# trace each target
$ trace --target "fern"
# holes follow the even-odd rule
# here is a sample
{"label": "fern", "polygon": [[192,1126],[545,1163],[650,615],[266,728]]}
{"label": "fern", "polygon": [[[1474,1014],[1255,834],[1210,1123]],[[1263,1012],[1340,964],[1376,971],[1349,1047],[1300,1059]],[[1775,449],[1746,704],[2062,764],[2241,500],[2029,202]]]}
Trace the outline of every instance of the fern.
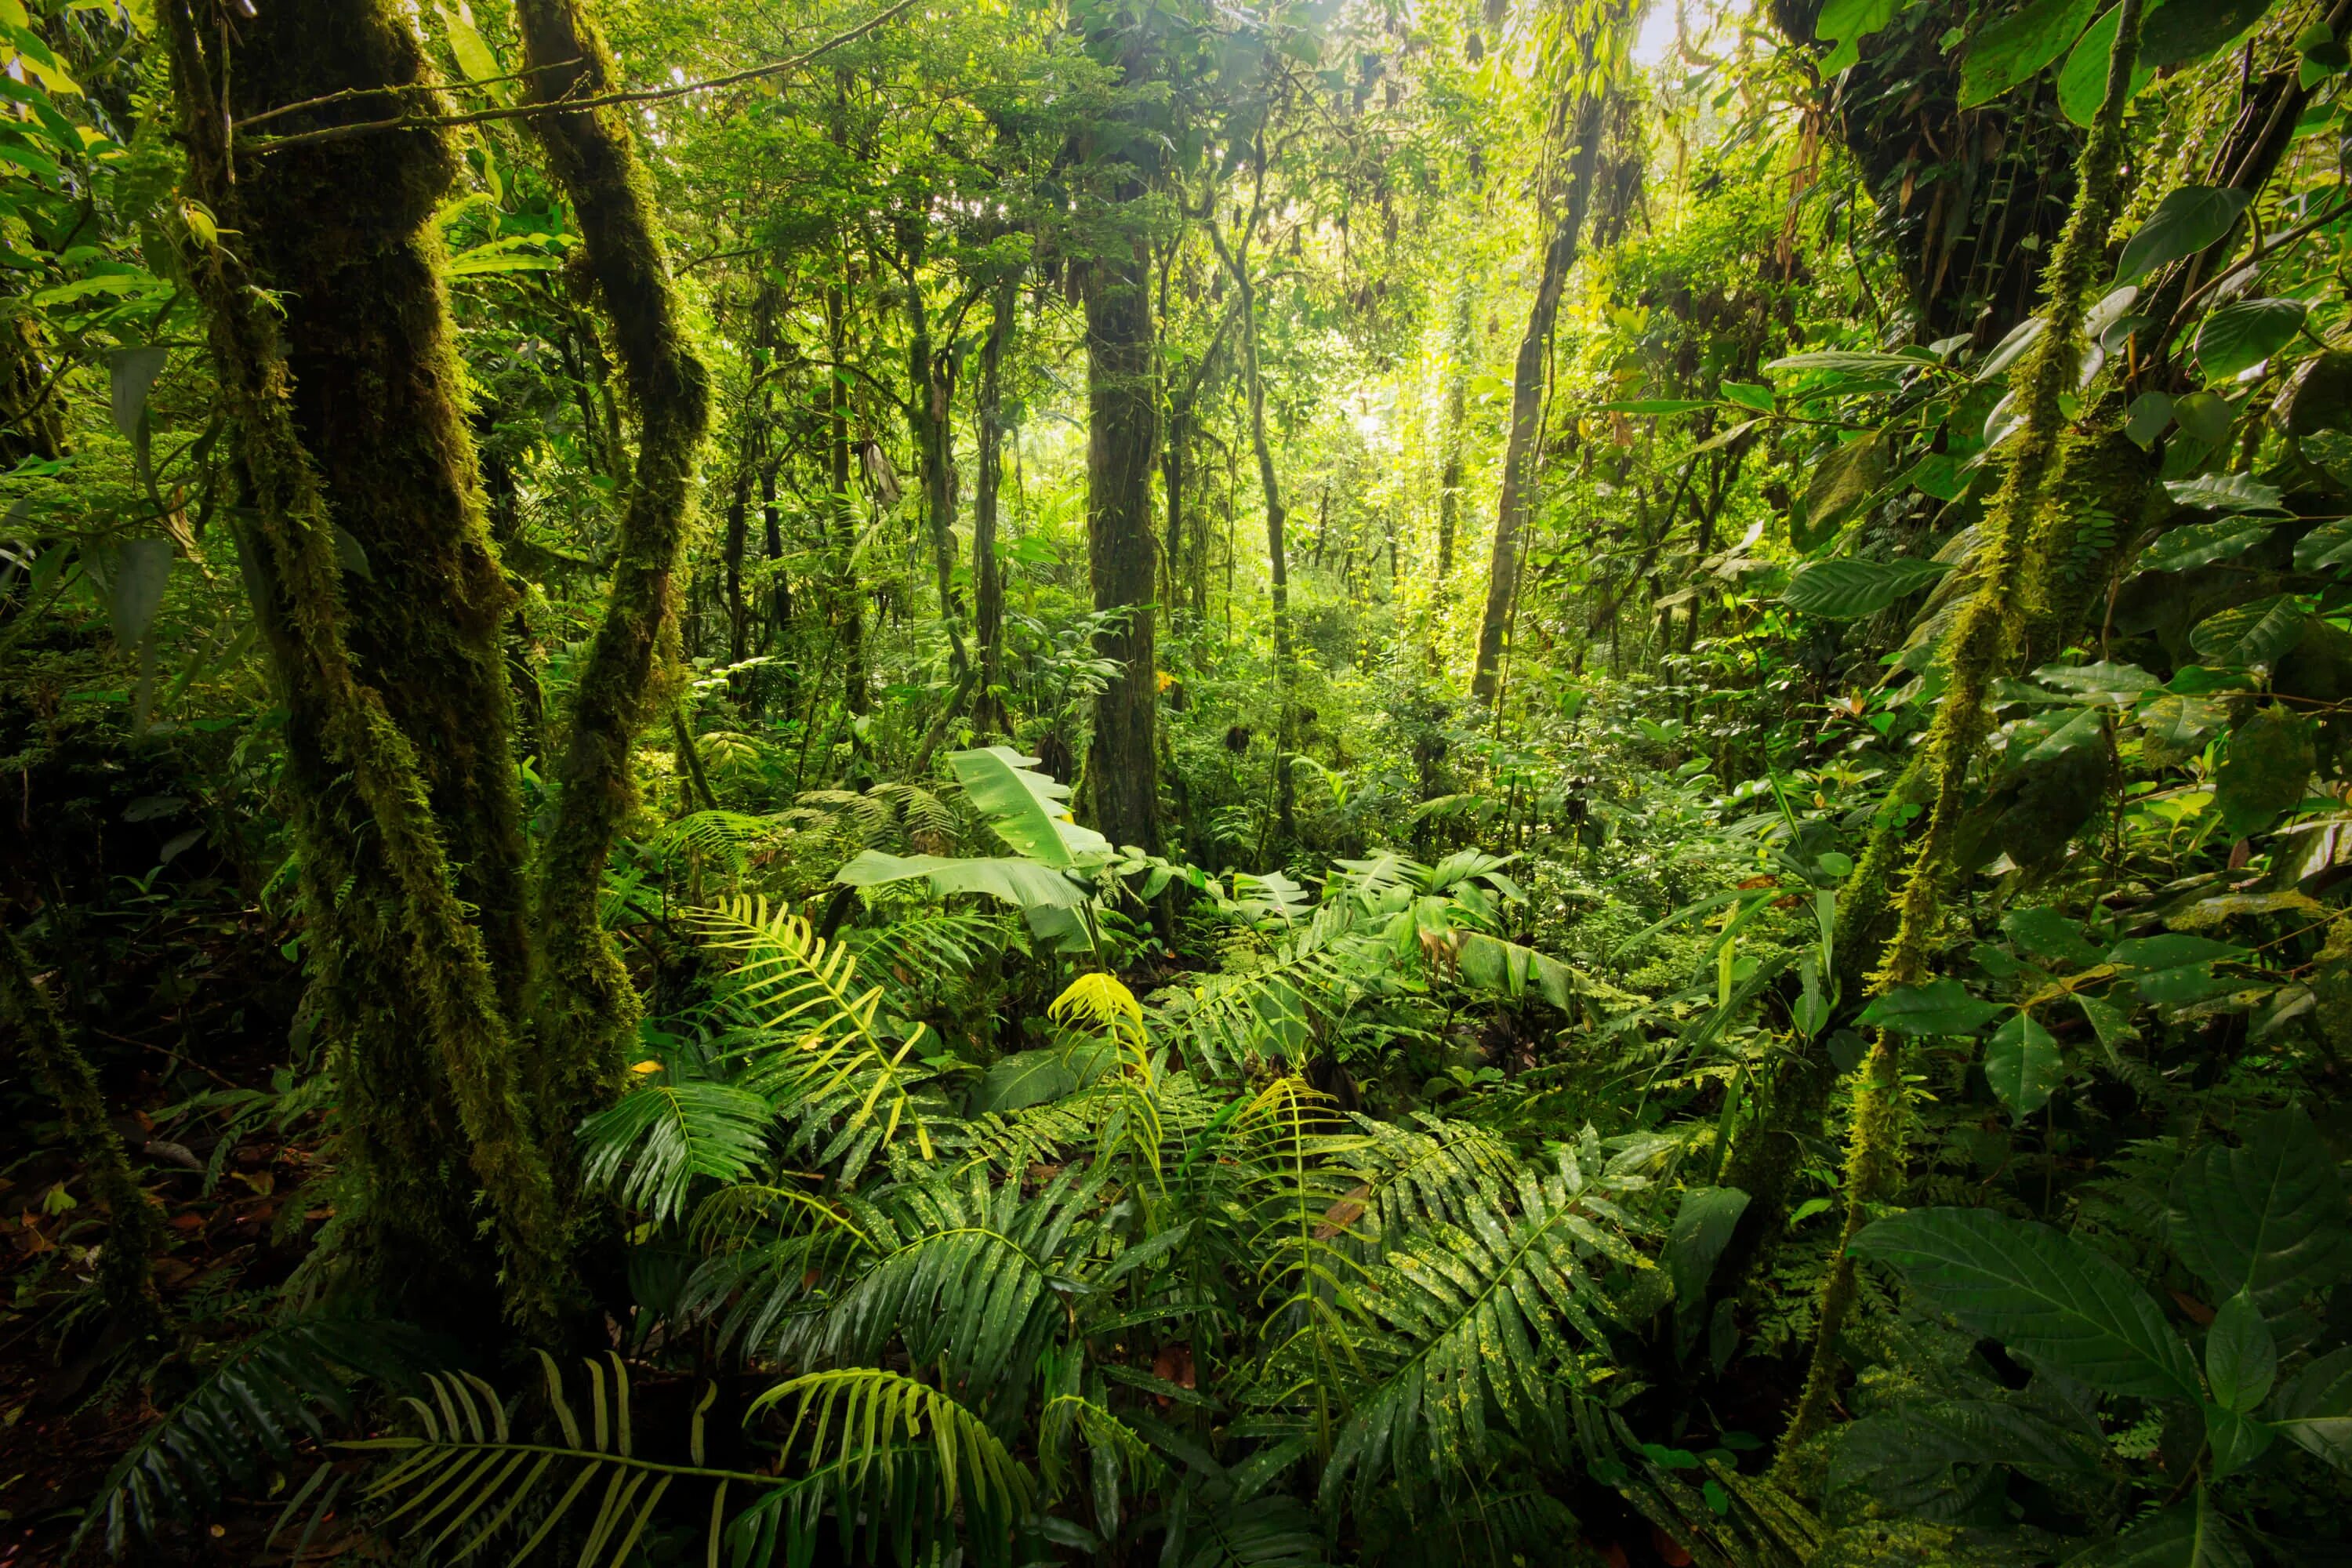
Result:
{"label": "fern", "polygon": [[241,1342],[170,1413],[145,1432],[101,1482],[75,1537],[78,1544],[103,1520],[107,1548],[119,1557],[131,1537],[151,1537],[165,1523],[200,1519],[217,1506],[227,1488],[252,1478],[263,1458],[289,1463],[296,1441],[323,1439],[327,1416],[342,1423],[353,1419],[355,1386],[363,1378],[410,1387],[432,1355],[432,1342],[406,1325],[373,1320],[310,1317],[269,1328]]}
{"label": "fern", "polygon": [[1556,1447],[1564,1442],[1575,1358],[1560,1330],[1571,1327],[1591,1342],[1601,1342],[1601,1307],[1581,1253],[1590,1251],[1640,1264],[1618,1231],[1625,1218],[1590,1189],[1575,1153],[1563,1150],[1554,1173],[1522,1173],[1515,1183],[1516,1213],[1481,1203],[1460,1224],[1433,1222],[1396,1245],[1362,1289],[1348,1292],[1344,1305],[1367,1327],[1367,1359],[1385,1367],[1339,1433],[1321,1486],[1326,1501],[1337,1501],[1351,1476],[1360,1505],[1383,1473],[1446,1473],[1486,1462],[1498,1452],[1497,1435],[1506,1432],[1531,1444]]}
{"label": "fern", "polygon": [[715,1563],[730,1490],[738,1485],[766,1493],[784,1493],[809,1483],[705,1465],[705,1420],[717,1389],[706,1388],[688,1422],[689,1463],[661,1462],[635,1454],[628,1373],[617,1356],[586,1363],[591,1404],[585,1428],[567,1397],[556,1363],[541,1352],[547,1397],[562,1441],[531,1441],[514,1436],[506,1406],[488,1384],[467,1375],[431,1377],[427,1396],[404,1400],[422,1430],[416,1433],[344,1443],[346,1450],[386,1456],[393,1461],[366,1489],[369,1499],[390,1507],[382,1523],[419,1541],[420,1559],[438,1563],[461,1563],[482,1551],[512,1524],[535,1517],[538,1524],[506,1560],[511,1568],[529,1560],[569,1521],[583,1531],[575,1559],[581,1568],[617,1568],[626,1563],[668,1491],[680,1480],[710,1483],[710,1560]]}
{"label": "fern", "polygon": [[[882,1527],[888,1524],[900,1563],[914,1562],[919,1543],[934,1540],[960,1542],[981,1564],[1010,1563],[1016,1523],[1027,1513],[1035,1491],[1034,1479],[988,1426],[948,1394],[906,1375],[876,1367],[806,1373],[772,1388],[752,1403],[751,1415],[795,1397],[799,1403],[785,1446],[788,1453],[798,1447],[804,1432],[823,1488],[803,1483],[797,1496],[764,1500],[729,1530],[741,1560],[760,1560],[761,1531],[782,1516],[803,1541],[813,1536],[817,1505],[829,1502],[838,1520],[844,1553],[850,1561],[869,1560]],[[862,1521],[868,1551],[855,1550]],[[805,1551],[787,1557],[794,1564],[809,1561]]]}
{"label": "fern", "polygon": [[746,1176],[762,1158],[774,1112],[766,1097],[727,1084],[691,1081],[642,1085],[606,1110],[583,1121],[578,1135],[583,1152],[582,1180],[588,1191],[613,1190],[626,1205],[646,1210],[656,1223],[667,1222],[682,1213],[688,1190],[698,1175],[730,1184]]}
{"label": "fern", "polygon": [[784,909],[772,913],[765,899],[742,898],[696,914],[706,941],[716,951],[740,954],[723,1005],[746,1021],[746,1037],[728,1053],[748,1066],[740,1087],[772,1098],[796,1125],[787,1146],[839,1169],[844,1181],[853,1181],[876,1154],[906,1132],[927,1161],[936,1154],[930,1126],[945,1108],[925,1087],[936,1074],[911,1057],[927,1031],[918,1023],[896,1047],[883,1040],[875,1023],[885,991],[879,985],[858,989],[856,958],[845,945],[819,937],[808,921]]}

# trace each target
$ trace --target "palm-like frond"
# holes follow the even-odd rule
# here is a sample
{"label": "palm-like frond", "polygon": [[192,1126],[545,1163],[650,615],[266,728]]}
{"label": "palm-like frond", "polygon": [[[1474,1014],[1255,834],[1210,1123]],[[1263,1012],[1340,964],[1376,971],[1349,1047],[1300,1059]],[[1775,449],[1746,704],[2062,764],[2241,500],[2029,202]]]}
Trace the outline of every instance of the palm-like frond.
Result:
{"label": "palm-like frond", "polygon": [[77,1535],[79,1540],[103,1521],[108,1549],[119,1556],[131,1537],[151,1535],[165,1521],[198,1519],[217,1505],[226,1487],[252,1478],[263,1458],[289,1462],[295,1441],[325,1436],[324,1415],[350,1421],[355,1384],[363,1377],[407,1387],[429,1358],[429,1341],[405,1325],[373,1320],[309,1318],[278,1325],[240,1342],[181,1403],[141,1436],[103,1480]]}
{"label": "palm-like frond", "polygon": [[927,1030],[919,1024],[896,1047],[885,1041],[875,1026],[884,987],[859,985],[856,954],[817,934],[809,921],[788,910],[771,910],[764,899],[740,898],[695,915],[707,943],[718,951],[740,954],[721,1005],[745,1022],[744,1037],[727,1053],[748,1068],[740,1087],[769,1096],[795,1125],[787,1147],[806,1152],[851,1182],[878,1152],[907,1132],[926,1160],[936,1152],[930,1128],[946,1108],[926,1087],[936,1074],[913,1057]]}
{"label": "palm-like frond", "polygon": [[777,819],[722,809],[711,809],[693,812],[664,826],[648,842],[648,847],[664,859],[691,852],[732,874],[740,875],[759,851],[772,846],[783,836],[783,826]]}
{"label": "palm-like frond", "polygon": [[1363,1192],[1350,1194],[1349,1205],[1328,1218],[1335,1225],[1347,1225],[1370,1213],[1377,1238],[1392,1238],[1433,1223],[1465,1224],[1475,1210],[1500,1206],[1518,1165],[1507,1144],[1486,1128],[1416,1111],[1409,1123],[1382,1121],[1359,1113],[1350,1118],[1366,1142],[1359,1160],[1364,1168]]}
{"label": "palm-like frond", "polygon": [[561,1442],[532,1441],[512,1433],[506,1405],[488,1384],[469,1376],[435,1375],[425,1396],[404,1401],[420,1426],[416,1433],[346,1443],[346,1449],[388,1456],[392,1462],[367,1487],[370,1498],[389,1507],[383,1522],[418,1541],[420,1560],[447,1564],[467,1562],[523,1520],[537,1525],[506,1561],[511,1568],[529,1560],[570,1520],[585,1531],[575,1560],[581,1568],[616,1568],[626,1563],[667,1494],[680,1480],[709,1485],[713,1562],[730,1488],[740,1486],[758,1492],[786,1493],[808,1482],[705,1466],[705,1417],[717,1391],[707,1389],[689,1419],[688,1463],[664,1462],[636,1454],[627,1372],[617,1356],[587,1363],[591,1416],[583,1427],[553,1360],[541,1352],[551,1414],[561,1430]]}
{"label": "palm-like frond", "polygon": [[[1033,1477],[982,1421],[945,1392],[905,1375],[875,1367],[806,1373],[772,1388],[753,1403],[752,1414],[787,1401],[798,1401],[786,1451],[797,1450],[805,1434],[812,1475],[794,1496],[765,1500],[729,1531],[744,1560],[761,1561],[755,1525],[782,1516],[791,1533],[811,1539],[819,1508],[828,1505],[838,1520],[845,1558],[871,1562],[881,1529],[888,1525],[900,1563],[915,1562],[919,1542],[958,1541],[982,1563],[1010,1563],[1015,1528],[1036,1493]],[[804,1563],[808,1555],[788,1553],[788,1563]],[[863,1553],[855,1548],[861,1533],[869,1544]]]}
{"label": "palm-like frond", "polygon": [[862,971],[885,988],[885,1005],[890,1011],[912,1015],[923,996],[940,994],[943,984],[961,979],[981,963],[1019,942],[1017,924],[1000,914],[928,908],[887,924],[843,931],[838,942],[855,955]]}
{"label": "palm-like frond", "polygon": [[1349,1290],[1343,1303],[1367,1328],[1366,1355],[1381,1375],[1340,1430],[1322,1482],[1326,1500],[1337,1500],[1352,1476],[1360,1501],[1385,1472],[1413,1476],[1460,1471],[1489,1460],[1507,1434],[1530,1444],[1559,1446],[1567,1432],[1567,1401],[1576,1390],[1574,1357],[1561,1329],[1601,1342],[1600,1308],[1582,1253],[1594,1251],[1637,1267],[1641,1261],[1620,1235],[1625,1217],[1589,1185],[1576,1153],[1564,1150],[1554,1173],[1519,1174],[1507,1209],[1481,1202],[1455,1224],[1438,1220],[1397,1241],[1361,1289]]}
{"label": "palm-like frond", "polygon": [[731,1184],[748,1175],[763,1155],[775,1112],[766,1097],[731,1085],[689,1080],[641,1085],[611,1107],[582,1122],[578,1136],[583,1151],[583,1181],[589,1191],[613,1189],[624,1204],[646,1210],[657,1224],[680,1215],[691,1182],[699,1175]]}
{"label": "palm-like frond", "polygon": [[1100,1183],[1066,1171],[1030,1197],[1016,1181],[993,1186],[975,1169],[958,1180],[935,1178],[901,1184],[875,1199],[887,1227],[874,1237],[874,1260],[837,1292],[821,1316],[810,1318],[793,1347],[806,1360],[849,1365],[879,1363],[893,1343],[902,1344],[916,1365],[940,1367],[955,1386],[980,1394],[1025,1383],[1055,1327],[1067,1320],[1061,1293],[1077,1285],[1065,1253],[1081,1219],[1095,1206]]}
{"label": "palm-like frond", "polygon": [[1153,1035],[1176,1045],[1209,1072],[1234,1072],[1263,1060],[1297,1064],[1309,1055],[1317,1017],[1337,1012],[1343,1004],[1350,985],[1336,952],[1317,927],[1311,927],[1263,963],[1244,971],[1201,977],[1192,985],[1170,985],[1154,994]]}

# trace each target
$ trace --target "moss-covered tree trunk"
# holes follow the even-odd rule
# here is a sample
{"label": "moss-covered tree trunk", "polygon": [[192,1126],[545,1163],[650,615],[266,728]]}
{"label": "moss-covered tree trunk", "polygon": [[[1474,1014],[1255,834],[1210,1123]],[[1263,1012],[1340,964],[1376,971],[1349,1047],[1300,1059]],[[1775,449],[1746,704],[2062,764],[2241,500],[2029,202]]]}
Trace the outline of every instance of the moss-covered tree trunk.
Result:
{"label": "moss-covered tree trunk", "polygon": [[[382,1298],[424,1320],[472,1327],[496,1300],[536,1332],[551,1330],[569,1298],[562,1225],[522,1087],[510,1010],[525,969],[508,700],[498,634],[509,592],[487,543],[448,339],[431,216],[454,167],[446,142],[428,130],[336,140],[230,162],[224,95],[230,81],[255,106],[355,92],[286,120],[287,132],[385,115],[391,104],[365,89],[427,81],[415,33],[392,0],[337,0],[269,10],[233,35],[210,27],[180,0],[163,12],[194,189],[247,255],[184,235],[187,281],[205,307],[247,501],[238,551],[289,711],[288,751],[314,975],[340,1036],[346,1188],[343,1238]],[[475,1190],[486,1196],[492,1246],[481,1236]],[[281,290],[274,310],[255,280]]]}
{"label": "moss-covered tree trunk", "polygon": [[[708,375],[688,340],[659,237],[654,195],[623,112],[612,108],[544,110],[530,119],[575,211],[588,265],[610,321],[623,384],[638,422],[638,446],[607,606],[579,682],[555,771],[559,805],[541,868],[537,904],[542,951],[536,1022],[551,1138],[567,1142],[577,1116],[616,1089],[623,1043],[632,1036],[640,1009],[635,989],[597,914],[601,877],[614,836],[635,798],[631,747],[649,711],[663,643],[675,637],[675,575],[692,502],[696,460],[709,421]],[[606,94],[619,82],[610,51],[583,0],[517,0],[530,97],[540,104]]]}

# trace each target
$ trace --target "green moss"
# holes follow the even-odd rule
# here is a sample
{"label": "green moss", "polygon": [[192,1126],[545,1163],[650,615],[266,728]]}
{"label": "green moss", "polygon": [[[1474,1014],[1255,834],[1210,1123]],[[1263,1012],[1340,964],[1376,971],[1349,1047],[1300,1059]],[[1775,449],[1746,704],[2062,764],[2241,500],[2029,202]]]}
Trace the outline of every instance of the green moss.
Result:
{"label": "green moss", "polygon": [[[2025,640],[2021,563],[2059,453],[2064,423],[2060,400],[2075,377],[2085,304],[2117,208],[2123,142],[2121,121],[2137,45],[2141,0],[2124,0],[2103,102],[2077,164],[2078,195],[2043,278],[2045,329],[2015,374],[2011,390],[2023,422],[1984,526],[1979,584],[1948,635],[1941,660],[1948,675],[1942,699],[1910,774],[1928,794],[1926,826],[1894,900],[1895,925],[1868,981],[1874,994],[1924,983],[1941,928],[1943,898],[1958,869],[1967,775],[1989,728],[1986,702],[1993,679],[2011,666]],[[1854,1299],[1854,1265],[1847,1247],[1878,1205],[1892,1198],[1901,1175],[1903,1109],[1898,1040],[1881,1030],[1861,1067],[1843,1181],[1846,1205],[1840,1249],[1824,1281],[1819,1325],[1804,1392],[1782,1441],[1784,1454],[1802,1445],[1828,1419],[1842,1363],[1834,1348]],[[1866,903],[1877,900],[1894,873],[1894,821],[1883,819],[1847,895]],[[2044,533],[2040,559],[2047,560],[2051,534]]]}
{"label": "green moss", "polygon": [[[327,957],[322,980],[371,1035],[346,1047],[394,1081],[362,1076],[345,1088],[347,1104],[422,1084],[453,1111],[457,1127],[433,1130],[441,1151],[460,1151],[487,1200],[508,1311],[533,1332],[551,1333],[564,1313],[570,1286],[553,1185],[520,1091],[519,1057],[503,1006],[493,943],[520,948],[520,926],[474,925],[437,807],[467,792],[457,757],[432,752],[429,730],[414,739],[394,716],[394,699],[422,711],[434,694],[397,690],[392,664],[368,665],[356,656],[353,611],[344,599],[333,510],[300,421],[304,398],[322,395],[334,373],[314,365],[309,391],[299,389],[288,353],[294,337],[247,283],[254,263],[183,233],[183,262],[189,287],[204,305],[250,514],[243,561],[297,733],[295,774],[308,904]],[[411,226],[383,234],[340,230],[324,219],[268,239],[282,265],[331,274],[373,244],[407,256],[382,263],[423,279],[404,300],[410,311],[438,309],[431,257],[413,237],[449,171],[430,140],[355,138],[373,158],[407,144],[415,160],[379,172],[389,214]],[[413,483],[456,485],[461,544],[481,532],[463,425],[452,399],[446,336],[414,316],[383,340],[346,351],[427,412],[438,385],[448,420],[412,438],[432,442],[438,472]],[[166,7],[173,68],[185,116],[190,183],[228,234],[254,237],[253,178],[233,178],[213,59],[190,14]],[[288,9],[277,56],[290,78],[330,58],[385,82],[423,68],[404,24],[388,0],[342,0],[332,5]],[[496,635],[506,590],[487,555],[487,675],[493,714],[505,712]],[[433,1128],[431,1109],[395,1103],[373,1129],[404,1138],[404,1113]],[[374,1030],[379,1005],[417,1023],[415,1035],[392,1040]],[[353,1001],[353,965],[396,986],[381,997]],[[255,51],[238,55],[242,89],[256,90]],[[353,1142],[362,1160],[386,1154],[362,1129]],[[389,1226],[408,1224],[377,1192],[372,1200]],[[424,1172],[384,1172],[387,1181],[422,1181]],[[362,870],[381,875],[377,889],[361,889]],[[331,424],[314,424],[310,439],[326,441]],[[469,834],[482,818],[459,817]]]}

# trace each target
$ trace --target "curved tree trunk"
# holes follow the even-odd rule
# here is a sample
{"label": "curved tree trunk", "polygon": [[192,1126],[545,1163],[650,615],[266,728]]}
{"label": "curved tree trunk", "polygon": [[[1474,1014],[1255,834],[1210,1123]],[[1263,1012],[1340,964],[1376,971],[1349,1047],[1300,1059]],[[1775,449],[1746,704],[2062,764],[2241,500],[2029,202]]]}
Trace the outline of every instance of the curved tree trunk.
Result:
{"label": "curved tree trunk", "polygon": [[[694,467],[709,416],[707,374],[687,339],[658,234],[652,192],[622,111],[612,109],[541,112],[530,119],[577,215],[588,266],[605,304],[624,383],[639,422],[639,447],[620,534],[611,596],[578,686],[556,776],[559,811],[541,865],[538,902],[543,955],[538,1046],[549,1095],[547,1136],[566,1147],[578,1115],[614,1091],[619,1079],[621,1046],[635,1028],[640,1003],[615,946],[597,918],[597,894],[612,839],[635,796],[630,748],[646,715],[661,645],[676,636],[673,579],[689,513]],[[607,92],[617,84],[617,69],[583,0],[517,0],[530,97],[541,103]]]}

